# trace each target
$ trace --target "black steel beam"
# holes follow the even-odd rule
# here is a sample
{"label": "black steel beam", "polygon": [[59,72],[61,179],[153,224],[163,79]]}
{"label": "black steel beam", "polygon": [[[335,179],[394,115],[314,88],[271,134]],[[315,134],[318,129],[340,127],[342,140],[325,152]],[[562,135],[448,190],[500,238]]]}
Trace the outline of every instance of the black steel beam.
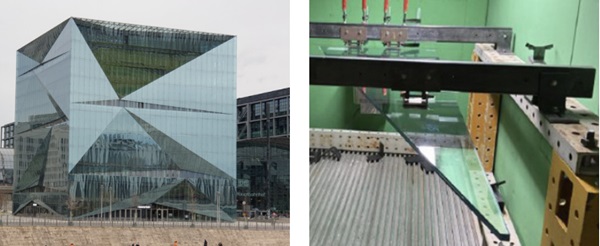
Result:
{"label": "black steel beam", "polygon": [[512,37],[512,28],[482,27],[466,27],[444,26],[406,25],[399,26],[395,25],[352,24],[330,23],[310,23],[310,38],[322,38],[345,39],[350,38],[354,39],[375,40],[382,40],[383,36],[386,32],[397,34],[403,33],[403,36],[398,38],[403,41],[414,42],[446,42],[469,43],[492,43],[496,45],[496,49],[501,53],[510,52]]}
{"label": "black steel beam", "polygon": [[[395,59],[352,57],[319,57],[311,56],[310,61],[310,85],[362,86],[388,88],[396,90],[425,91],[438,91],[445,90],[454,91],[532,95],[537,96],[541,102],[552,104],[547,107],[540,105],[540,109],[547,113],[564,113],[564,98],[569,97],[592,97],[595,77],[595,68],[569,67],[511,64],[499,64],[447,61]],[[562,108],[559,104],[562,99]]]}

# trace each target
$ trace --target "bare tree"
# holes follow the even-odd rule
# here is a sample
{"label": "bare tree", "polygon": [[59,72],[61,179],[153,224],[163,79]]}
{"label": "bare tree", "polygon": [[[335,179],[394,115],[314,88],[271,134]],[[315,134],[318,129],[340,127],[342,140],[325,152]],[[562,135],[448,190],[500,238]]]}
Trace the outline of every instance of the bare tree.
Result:
{"label": "bare tree", "polygon": [[139,197],[138,195],[134,195],[132,198],[132,204],[134,208],[135,213],[134,215],[134,219],[133,226],[136,226],[137,218],[138,209],[139,201]]}
{"label": "bare tree", "polygon": [[65,202],[69,211],[69,220],[68,225],[71,226],[73,225],[72,219],[74,211],[80,208],[82,208],[81,207],[83,203],[81,200],[69,196],[66,202]]}
{"label": "bare tree", "polygon": [[4,194],[0,194],[0,212],[4,212],[5,204],[8,199],[5,197],[8,197]]}

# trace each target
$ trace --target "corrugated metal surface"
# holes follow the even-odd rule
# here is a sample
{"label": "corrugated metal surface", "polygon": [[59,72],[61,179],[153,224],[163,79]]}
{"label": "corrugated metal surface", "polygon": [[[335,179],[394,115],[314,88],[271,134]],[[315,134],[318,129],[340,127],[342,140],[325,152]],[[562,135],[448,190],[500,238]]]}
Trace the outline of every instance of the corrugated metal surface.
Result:
{"label": "corrugated metal surface", "polygon": [[354,152],[344,152],[340,161],[324,159],[310,166],[310,245],[481,245],[481,237],[476,231],[480,229],[474,216],[449,187],[435,173],[425,174],[418,165],[409,165],[398,155],[384,157],[379,163],[367,163],[365,154]]}

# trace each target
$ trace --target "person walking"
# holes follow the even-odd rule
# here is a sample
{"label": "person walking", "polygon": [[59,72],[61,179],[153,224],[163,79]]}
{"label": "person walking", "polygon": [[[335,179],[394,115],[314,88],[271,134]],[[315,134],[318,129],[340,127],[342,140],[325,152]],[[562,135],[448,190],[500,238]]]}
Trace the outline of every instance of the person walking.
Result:
{"label": "person walking", "polygon": [[208,246],[208,243],[205,238],[204,242],[204,246]]}

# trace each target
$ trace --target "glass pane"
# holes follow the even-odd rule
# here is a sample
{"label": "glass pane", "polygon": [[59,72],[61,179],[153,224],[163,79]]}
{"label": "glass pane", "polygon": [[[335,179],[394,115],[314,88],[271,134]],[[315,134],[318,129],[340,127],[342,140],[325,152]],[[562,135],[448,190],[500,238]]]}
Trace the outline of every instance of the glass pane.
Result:
{"label": "glass pane", "polygon": [[[460,193],[464,202],[473,210],[478,217],[501,235],[509,235],[496,199],[486,177],[479,158],[472,143],[464,121],[459,109],[455,95],[458,93],[431,93],[434,97],[430,99],[426,108],[405,105],[399,91],[389,93],[389,104],[382,106],[378,103],[372,104],[388,121],[398,132],[402,134],[416,146],[422,156],[426,157],[430,164],[437,168],[436,172],[448,181],[453,190]],[[356,90],[370,102],[373,102],[372,95],[361,90]],[[380,88],[369,88],[370,91],[381,90]]]}
{"label": "glass pane", "polygon": [[353,56],[364,57],[387,58],[403,58],[426,59],[438,59],[437,53],[435,49],[428,48],[424,48],[402,47],[401,50],[394,47],[390,48],[386,48],[379,46],[373,47],[367,46],[369,47],[363,46],[360,48],[354,48],[335,46],[320,46],[319,49],[322,54],[328,56]]}

